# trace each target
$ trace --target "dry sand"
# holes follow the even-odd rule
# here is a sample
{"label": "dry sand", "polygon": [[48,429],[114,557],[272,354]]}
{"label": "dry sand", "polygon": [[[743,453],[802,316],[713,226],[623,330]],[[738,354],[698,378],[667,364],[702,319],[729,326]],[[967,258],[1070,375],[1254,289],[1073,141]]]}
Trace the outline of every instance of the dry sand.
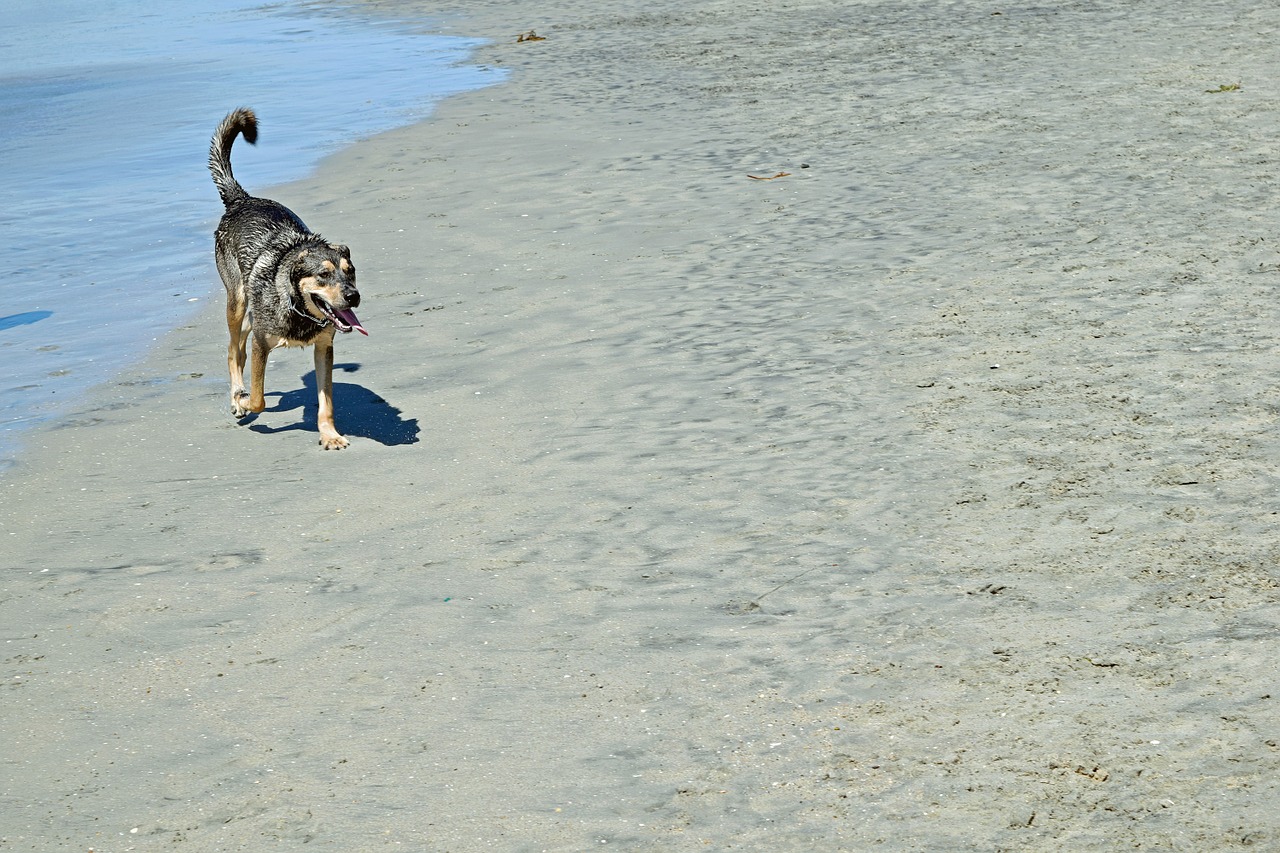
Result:
{"label": "dry sand", "polygon": [[[495,38],[479,59],[513,69],[509,84],[450,100],[430,122],[377,137],[327,161],[313,180],[268,191],[355,252],[372,337],[338,342],[338,421],[353,445],[339,454],[318,450],[309,352],[280,352],[268,374],[268,411],[246,427],[228,417],[219,307],[45,432],[0,488],[6,678],[1,848],[24,851],[480,850],[1184,850],[1277,849],[1280,442],[1275,439],[1276,138],[1280,135],[1280,11],[1227,2],[1002,4],[605,0],[459,7],[449,31]],[[379,14],[443,11],[439,2],[368,2]],[[288,132],[264,115],[263,145]]]}

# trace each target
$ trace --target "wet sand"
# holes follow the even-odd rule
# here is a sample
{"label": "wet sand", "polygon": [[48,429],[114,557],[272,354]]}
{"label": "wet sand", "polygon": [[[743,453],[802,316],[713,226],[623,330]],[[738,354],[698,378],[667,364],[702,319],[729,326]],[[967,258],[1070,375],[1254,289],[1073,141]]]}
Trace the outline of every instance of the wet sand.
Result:
{"label": "wet sand", "polygon": [[[313,180],[261,191],[293,207],[316,229],[353,247],[371,337],[337,342],[337,417],[350,449],[319,450],[309,351],[279,351],[267,372],[268,412],[241,426],[226,413],[225,328],[218,306],[37,439],[0,486],[6,695],[1,848],[17,850],[581,850],[585,849],[1218,850],[1280,846],[1275,645],[1280,617],[1273,292],[1280,278],[1274,182],[1280,12],[1180,1],[1156,11],[1116,2],[1021,8],[969,5],[712,2],[493,4],[447,17],[448,31],[494,38],[478,58],[513,70],[510,83],[449,100],[429,122],[376,137],[326,161]],[[439,3],[366,2],[389,16]]]}

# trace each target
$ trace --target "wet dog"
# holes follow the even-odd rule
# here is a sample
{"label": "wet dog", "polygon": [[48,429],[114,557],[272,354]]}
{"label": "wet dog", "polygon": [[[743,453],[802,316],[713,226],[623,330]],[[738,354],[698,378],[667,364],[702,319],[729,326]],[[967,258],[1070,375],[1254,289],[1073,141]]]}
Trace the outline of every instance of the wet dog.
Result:
{"label": "wet dog", "polygon": [[[226,210],[215,232],[215,260],[227,294],[226,314],[230,338],[228,352],[231,410],[236,419],[265,410],[264,381],[268,352],[279,346],[314,346],[320,443],[325,450],[345,448],[349,441],[338,433],[334,423],[332,393],[333,343],[335,333],[366,332],[352,310],[361,303],[349,250],[310,231],[295,213],[275,201],[250,196],[233,176],[229,153],[238,134],[251,144],[257,143],[257,119],[251,110],[242,108],[229,113],[214,132],[209,153],[209,169]],[[244,384],[246,345],[252,336],[251,388],[247,391]]]}

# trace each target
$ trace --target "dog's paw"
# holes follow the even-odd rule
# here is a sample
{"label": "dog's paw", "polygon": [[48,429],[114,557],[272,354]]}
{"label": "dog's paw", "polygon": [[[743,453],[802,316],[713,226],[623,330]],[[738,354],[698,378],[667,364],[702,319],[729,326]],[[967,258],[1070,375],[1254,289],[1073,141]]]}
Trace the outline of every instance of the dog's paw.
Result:
{"label": "dog's paw", "polygon": [[237,420],[245,417],[251,413],[249,406],[250,400],[248,393],[242,392],[231,395],[231,413]]}
{"label": "dog's paw", "polygon": [[349,443],[348,439],[335,433],[336,434],[322,435],[319,440],[319,443],[324,450],[339,450],[348,447]]}

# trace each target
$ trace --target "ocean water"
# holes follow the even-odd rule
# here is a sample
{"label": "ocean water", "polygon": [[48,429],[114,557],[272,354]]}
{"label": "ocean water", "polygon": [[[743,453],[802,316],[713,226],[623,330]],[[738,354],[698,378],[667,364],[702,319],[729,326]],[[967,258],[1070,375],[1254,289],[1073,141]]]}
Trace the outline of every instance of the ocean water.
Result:
{"label": "ocean water", "polygon": [[5,260],[0,289],[0,471],[12,464],[30,427],[63,414],[87,388],[107,380],[210,298],[222,298],[212,258],[212,230],[222,210],[205,165],[212,129],[231,108],[250,105],[260,117],[259,146],[237,147],[236,176],[253,193],[306,175],[322,157],[365,136],[423,119],[443,96],[500,82],[503,71],[466,64],[478,40],[426,34],[430,22],[376,20],[330,4],[249,0],[4,0],[0,5],[0,254]]}

